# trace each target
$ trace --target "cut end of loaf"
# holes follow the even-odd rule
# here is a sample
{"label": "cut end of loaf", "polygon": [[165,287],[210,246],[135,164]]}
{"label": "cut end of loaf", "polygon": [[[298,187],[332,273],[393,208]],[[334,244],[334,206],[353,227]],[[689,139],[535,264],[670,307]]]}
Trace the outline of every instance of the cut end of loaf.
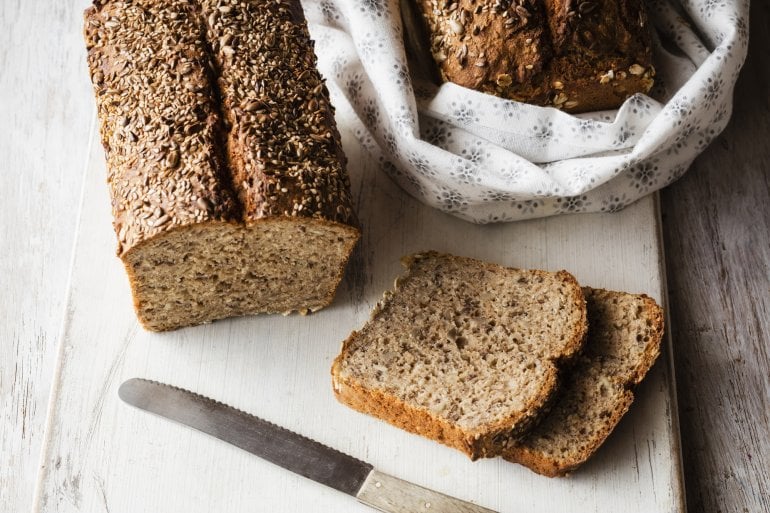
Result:
{"label": "cut end of loaf", "polygon": [[264,313],[313,312],[330,304],[343,274],[345,265],[359,236],[358,230],[346,225],[310,218],[267,218],[246,225],[223,222],[212,222],[187,226],[161,234],[134,247],[122,255],[130,279],[136,312],[142,325],[149,330],[163,331],[205,323],[228,317]]}
{"label": "cut end of loaf", "polygon": [[512,269],[467,258],[429,252],[404,258],[409,273],[396,281],[396,291],[386,293],[385,298],[375,309],[369,322],[347,339],[332,369],[334,390],[339,400],[357,410],[373,415],[399,427],[457,448],[473,458],[496,456],[509,438],[520,436],[543,411],[557,385],[557,366],[580,349],[586,329],[586,311],[581,289],[572,276],[565,272],[553,273]]}

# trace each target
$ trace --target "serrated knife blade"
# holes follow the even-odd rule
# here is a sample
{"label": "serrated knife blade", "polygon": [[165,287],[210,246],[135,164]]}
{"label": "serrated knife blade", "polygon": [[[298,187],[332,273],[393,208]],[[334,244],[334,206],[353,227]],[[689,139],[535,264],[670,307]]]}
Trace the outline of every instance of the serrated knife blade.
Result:
{"label": "serrated knife blade", "polygon": [[362,503],[387,513],[414,513],[424,511],[443,513],[497,513],[492,510],[421,487],[378,471],[372,465],[262,419],[215,400],[178,387],[139,378],[126,380],[119,388],[119,397],[128,404],[193,428],[238,447],[281,467],[355,497]]}

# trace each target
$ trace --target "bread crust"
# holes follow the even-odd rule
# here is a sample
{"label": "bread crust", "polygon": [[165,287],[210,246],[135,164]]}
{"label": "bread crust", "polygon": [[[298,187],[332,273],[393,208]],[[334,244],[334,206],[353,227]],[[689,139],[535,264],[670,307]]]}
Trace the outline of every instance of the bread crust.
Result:
{"label": "bread crust", "polygon": [[[423,408],[408,403],[385,391],[368,387],[353,377],[345,378],[342,371],[343,362],[348,358],[361,332],[355,331],[344,341],[340,352],[333,362],[331,370],[333,390],[339,401],[356,410],[379,418],[409,432],[421,435],[461,451],[472,459],[499,456],[504,449],[527,432],[548,409],[559,384],[558,367],[564,365],[580,351],[587,331],[586,307],[581,288],[573,276],[564,270],[555,274],[572,292],[569,298],[570,307],[580,314],[571,333],[567,335],[559,353],[555,354],[544,370],[538,394],[519,410],[479,430],[468,430]],[[484,267],[498,267],[486,262],[429,251],[404,257],[401,262],[409,271],[420,259],[447,258],[464,261],[469,265]],[[400,287],[397,279],[395,292],[386,292],[382,301],[374,308],[371,316],[374,320],[388,305]],[[544,271],[534,270],[529,272],[533,275],[553,274]]]}
{"label": "bread crust", "polygon": [[463,452],[472,460],[498,456],[508,444],[524,435],[546,410],[557,388],[557,372],[551,368],[539,394],[526,406],[528,411],[520,415],[511,415],[482,432],[467,431],[447,420],[432,414],[428,411],[411,405],[392,395],[377,389],[369,389],[354,380],[343,380],[340,375],[340,367],[350,344],[357,332],[353,333],[343,344],[342,352],[334,361],[331,369],[333,390],[337,399],[342,403],[358,411],[378,418],[404,430],[438,442]]}
{"label": "bread crust", "polygon": [[575,470],[588,460],[604,442],[629,409],[634,399],[633,395],[630,391],[626,391],[623,396],[623,401],[616,404],[607,424],[598,431],[590,449],[585,451],[581,457],[573,460],[557,460],[550,458],[539,452],[522,445],[503,453],[503,457],[511,462],[520,464],[541,475],[548,477],[565,477]]}
{"label": "bread crust", "polygon": [[[358,223],[352,208],[346,164],[327,89],[315,65],[313,47],[298,0],[280,0],[269,5],[251,0],[224,13],[226,0],[138,0],[131,2],[101,0],[85,11],[84,32],[108,169],[119,256],[143,240],[187,224],[228,221],[244,223],[271,216],[310,217],[357,227]],[[238,52],[221,43],[227,39],[240,41]],[[260,38],[276,40],[271,50],[264,47]],[[291,60],[278,62],[281,52],[291,52]],[[251,80],[262,85],[245,92]],[[165,37],[181,42],[176,46],[167,44]],[[210,69],[218,69],[219,77],[211,75]]]}
{"label": "bread crust", "polygon": [[655,71],[652,65],[652,34],[642,0],[419,0],[423,21],[430,39],[428,44],[444,80],[501,97],[562,109],[568,112],[581,112],[616,108],[629,96],[638,92],[646,93],[652,88]]}

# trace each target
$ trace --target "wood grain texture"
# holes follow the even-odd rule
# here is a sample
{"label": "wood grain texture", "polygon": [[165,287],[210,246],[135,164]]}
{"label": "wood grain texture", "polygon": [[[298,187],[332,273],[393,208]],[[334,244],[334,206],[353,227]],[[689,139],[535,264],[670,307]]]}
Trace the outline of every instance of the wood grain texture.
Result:
{"label": "wood grain texture", "polygon": [[662,193],[673,339],[675,351],[688,504],[692,512],[716,513],[725,512],[770,513],[770,92],[770,3],[754,0],[751,5],[751,36],[749,57],[735,91],[735,110],[729,127],[696,162],[684,178]]}
{"label": "wood grain texture", "polygon": [[89,93],[82,39],[79,32],[82,2],[41,2],[25,0],[3,0],[0,4],[0,119],[3,125],[0,140],[0,189],[3,198],[0,213],[0,362],[0,513],[29,512],[38,469],[39,455],[65,300],[89,135],[94,109]]}
{"label": "wood grain texture", "polygon": [[64,513],[78,511],[218,511],[313,512],[371,511],[354,499],[284,471],[235,448],[121,404],[115,391],[129,377],[143,377],[173,384],[225,402],[373,464],[382,471],[436,491],[503,512],[530,510],[545,513],[578,509],[583,513],[615,512],[617,490],[624,490],[626,512],[683,511],[672,383],[666,357],[657,364],[640,389],[635,406],[594,459],[568,479],[552,480],[498,459],[473,462],[460,453],[351,410],[336,402],[331,391],[330,365],[347,333],[363,324],[373,306],[401,271],[400,256],[424,249],[448,251],[514,266],[571,270],[584,284],[647,293],[660,300],[663,293],[655,197],[649,197],[619,214],[570,216],[495,226],[475,226],[417,203],[391,182],[343,129],[345,149],[349,157],[354,196],[363,227],[363,237],[333,306],[309,316],[260,316],[229,320],[164,334],[145,333],[136,323],[124,269],[113,253],[114,243],[102,150],[95,144],[90,157],[73,271],[68,321],[62,336],[59,369],[35,511]]}

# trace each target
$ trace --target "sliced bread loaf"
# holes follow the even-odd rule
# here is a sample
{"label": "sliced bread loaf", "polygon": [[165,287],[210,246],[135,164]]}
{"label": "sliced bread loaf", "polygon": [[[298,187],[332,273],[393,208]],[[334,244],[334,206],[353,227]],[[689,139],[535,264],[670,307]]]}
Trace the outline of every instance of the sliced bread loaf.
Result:
{"label": "sliced bread loaf", "polygon": [[161,331],[247,314],[315,311],[330,304],[360,233],[353,209],[345,158],[329,95],[315,64],[316,57],[299,0],[98,0],[85,12],[85,37],[107,167],[118,253],[126,268],[139,321],[149,330]]}
{"label": "sliced bread loaf", "polygon": [[564,378],[564,385],[551,410],[528,434],[502,452],[504,458],[524,465],[538,473],[552,477],[564,475],[581,465],[598,449],[629,408],[634,397],[630,388],[641,381],[659,354],[664,322],[661,308],[650,297],[598,289],[584,288],[588,308],[589,330],[584,351]]}
{"label": "sliced bread loaf", "polygon": [[569,273],[511,269],[473,259],[431,252],[405,257],[406,275],[397,279],[394,292],[387,292],[363,328],[349,336],[332,366],[333,387],[338,400],[353,408],[380,418],[408,431],[422,435],[463,451],[473,459],[498,455],[509,439],[521,436],[542,412],[556,389],[558,367],[580,350],[587,328],[585,301],[580,287]]}

